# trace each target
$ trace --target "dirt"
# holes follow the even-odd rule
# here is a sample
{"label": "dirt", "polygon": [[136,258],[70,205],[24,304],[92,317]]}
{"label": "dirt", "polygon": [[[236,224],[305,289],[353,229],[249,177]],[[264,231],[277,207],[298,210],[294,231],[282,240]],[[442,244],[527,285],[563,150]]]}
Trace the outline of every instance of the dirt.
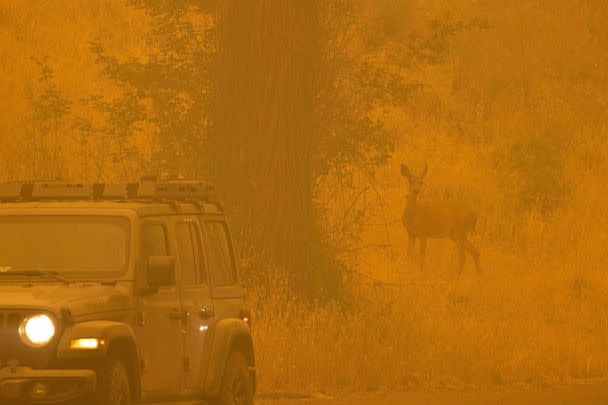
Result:
{"label": "dirt", "polygon": [[[318,395],[307,395],[284,393],[262,394],[256,401],[256,405],[380,405],[421,404],[569,404],[608,404],[608,382],[603,383],[570,385],[540,390],[504,390],[432,392],[418,391],[396,392],[378,392],[346,394],[334,397]],[[162,405],[203,405],[205,402],[180,402]]]}
{"label": "dirt", "polygon": [[502,391],[468,392],[396,392],[353,394],[335,398],[303,400],[256,400],[257,405],[371,405],[430,404],[535,404],[608,404],[608,385],[604,387],[580,387],[550,391],[544,391],[506,392]]}

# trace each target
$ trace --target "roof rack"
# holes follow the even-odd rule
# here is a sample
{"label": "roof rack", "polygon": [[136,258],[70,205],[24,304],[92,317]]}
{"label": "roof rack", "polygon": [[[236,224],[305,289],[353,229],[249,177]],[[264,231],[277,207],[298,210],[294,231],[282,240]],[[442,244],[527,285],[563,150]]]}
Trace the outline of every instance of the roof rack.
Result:
{"label": "roof rack", "polygon": [[63,200],[127,200],[150,201],[201,201],[217,203],[215,188],[210,184],[200,181],[188,181],[184,180],[161,182],[146,180],[136,183],[99,183],[93,184],[54,182],[46,182],[26,183],[16,182],[0,184],[0,202]]}

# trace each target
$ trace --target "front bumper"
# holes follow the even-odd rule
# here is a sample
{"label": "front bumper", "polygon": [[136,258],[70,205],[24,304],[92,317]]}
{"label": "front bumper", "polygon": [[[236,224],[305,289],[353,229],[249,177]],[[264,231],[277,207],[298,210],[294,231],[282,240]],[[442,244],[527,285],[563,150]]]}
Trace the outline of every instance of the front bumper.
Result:
{"label": "front bumper", "polygon": [[95,391],[96,375],[93,370],[41,370],[24,367],[9,367],[0,368],[0,403],[15,403],[54,404],[72,400],[86,395]]}

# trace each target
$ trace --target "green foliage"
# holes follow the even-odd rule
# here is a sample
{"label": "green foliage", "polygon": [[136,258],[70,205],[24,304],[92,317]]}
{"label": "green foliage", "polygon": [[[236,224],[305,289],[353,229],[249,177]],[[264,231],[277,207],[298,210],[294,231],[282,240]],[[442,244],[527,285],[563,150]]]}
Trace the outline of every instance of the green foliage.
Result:
{"label": "green foliage", "polygon": [[430,20],[427,26],[427,31],[425,34],[413,33],[409,34],[407,45],[408,50],[406,63],[422,63],[432,65],[436,65],[442,63],[449,50],[450,41],[456,35],[465,31],[474,29],[481,30],[488,30],[493,28],[487,20],[476,18],[468,21],[454,20],[453,16],[448,12],[441,17]]}
{"label": "green foliage", "polygon": [[[116,122],[129,122],[135,116],[139,117],[154,133],[161,147],[154,156],[155,168],[147,167],[147,171],[170,172],[191,176],[199,176],[207,171],[208,163],[204,158],[210,124],[212,85],[213,56],[215,52],[212,32],[209,25],[208,16],[201,12],[192,1],[161,2],[141,0],[129,2],[136,7],[144,8],[152,19],[149,56],[144,60],[133,58],[123,61],[106,53],[102,43],[91,43],[91,48],[103,70],[104,74],[120,83],[124,92],[123,96],[113,101],[114,107],[106,101],[104,109],[111,112]],[[146,114],[142,115],[142,106],[147,106]],[[124,117],[118,118],[121,113]]]}
{"label": "green foliage", "polygon": [[518,191],[519,204],[526,209],[535,209],[546,214],[557,207],[568,192],[567,182],[564,176],[564,158],[565,136],[558,131],[547,131],[537,135],[526,136],[512,145],[510,152],[512,163],[512,170],[518,174],[523,181]]}
{"label": "green foliage", "polygon": [[[89,101],[94,110],[102,114],[104,118],[102,126],[96,129],[98,134],[111,148],[105,151],[105,155],[97,164],[103,164],[106,156],[110,156],[113,162],[119,169],[119,175],[123,181],[131,181],[138,167],[133,168],[135,162],[141,161],[140,153],[133,140],[135,136],[141,129],[142,124],[146,117],[145,108],[140,98],[133,91],[126,91],[116,99],[109,101],[99,96],[92,96]],[[88,121],[80,122],[79,128],[82,134],[90,130]],[[103,167],[98,166],[97,175],[99,181],[103,175]]]}
{"label": "green foliage", "polygon": [[393,150],[393,139],[386,129],[383,122],[373,115],[377,109],[399,104],[402,95],[408,93],[410,84],[405,82],[398,72],[374,61],[364,43],[368,39],[360,27],[361,7],[346,1],[324,2],[320,12],[319,24],[323,39],[321,55],[322,59],[319,65],[319,85],[316,103],[319,124],[318,145],[316,158],[315,173],[323,177],[334,171],[346,174],[355,171],[364,173],[372,177],[378,167],[387,162]]}
{"label": "green foliage", "polygon": [[408,8],[404,1],[389,1],[379,7],[374,2],[370,9],[361,4],[336,0],[325,3],[321,11],[321,22],[324,45],[323,59],[320,65],[321,84],[317,102],[320,118],[319,173],[323,175],[333,168],[340,170],[353,167],[371,175],[391,157],[394,138],[386,129],[384,121],[378,117],[378,112],[388,108],[406,108],[412,97],[428,84],[415,78],[412,72],[426,66],[440,64],[449,52],[451,40],[458,34],[470,30],[487,30],[493,28],[483,19],[457,20],[449,13],[429,21],[424,31],[418,32],[408,26],[407,16]]}
{"label": "green foliage", "polygon": [[75,118],[73,126],[79,141],[80,169],[80,181],[87,182],[91,181],[90,174],[90,167],[93,162],[97,168],[95,181],[101,182],[103,170],[103,163],[101,158],[94,159],[94,154],[91,148],[91,142],[96,130],[91,120],[87,117],[80,116]]}
{"label": "green foliage", "polygon": [[28,139],[31,143],[32,161],[31,175],[35,178],[40,178],[47,176],[54,178],[62,177],[66,175],[65,161],[62,155],[64,139],[66,135],[65,131],[71,107],[71,103],[63,94],[54,81],[54,73],[48,62],[48,56],[40,58],[33,58],[34,62],[38,65],[40,72],[38,80],[38,89],[34,90],[29,98],[30,103],[32,128],[28,135]]}

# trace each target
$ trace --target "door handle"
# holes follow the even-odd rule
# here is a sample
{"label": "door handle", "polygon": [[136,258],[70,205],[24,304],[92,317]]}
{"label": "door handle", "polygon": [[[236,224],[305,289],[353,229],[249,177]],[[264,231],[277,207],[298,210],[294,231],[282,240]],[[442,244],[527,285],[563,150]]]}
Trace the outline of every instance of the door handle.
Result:
{"label": "door handle", "polygon": [[207,307],[202,307],[199,312],[200,317],[204,320],[210,319],[211,318],[215,316],[214,310]]}
{"label": "door handle", "polygon": [[188,312],[184,311],[178,311],[176,310],[169,313],[169,318],[179,320],[186,321],[189,319],[190,315]]}

